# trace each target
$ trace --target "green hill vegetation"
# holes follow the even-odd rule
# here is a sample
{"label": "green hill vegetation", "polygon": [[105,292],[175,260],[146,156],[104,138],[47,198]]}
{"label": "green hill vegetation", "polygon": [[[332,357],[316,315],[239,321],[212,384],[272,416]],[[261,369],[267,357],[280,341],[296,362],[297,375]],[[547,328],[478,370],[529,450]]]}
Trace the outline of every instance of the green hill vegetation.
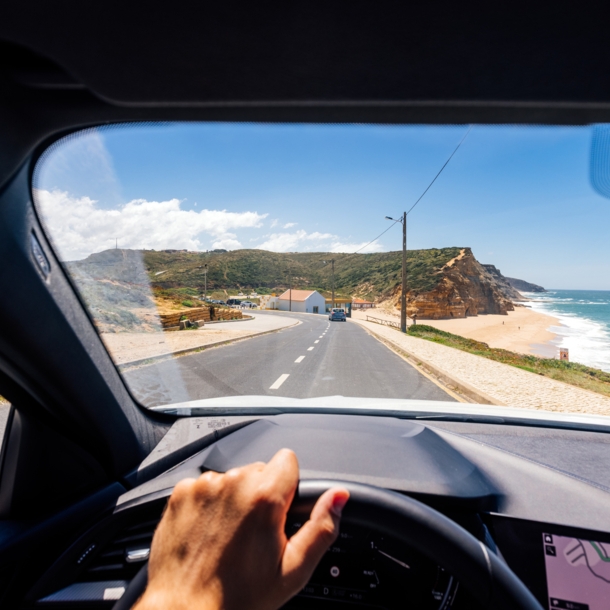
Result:
{"label": "green hill vegetation", "polygon": [[[331,259],[335,259],[335,290],[337,295],[352,296],[369,299],[383,298],[392,295],[401,282],[401,252],[361,254],[299,253],[277,253],[260,250],[237,250],[202,253],[179,251],[143,251],[143,260],[155,293],[161,296],[181,296],[186,299],[202,292],[204,283],[204,264],[208,265],[208,294],[221,292],[256,291],[260,294],[279,293],[288,288],[291,281],[293,289],[315,289],[327,295],[331,289]],[[461,247],[435,249],[408,251],[408,274],[409,290],[425,292],[433,289],[441,278],[439,272],[445,264],[460,253]]]}

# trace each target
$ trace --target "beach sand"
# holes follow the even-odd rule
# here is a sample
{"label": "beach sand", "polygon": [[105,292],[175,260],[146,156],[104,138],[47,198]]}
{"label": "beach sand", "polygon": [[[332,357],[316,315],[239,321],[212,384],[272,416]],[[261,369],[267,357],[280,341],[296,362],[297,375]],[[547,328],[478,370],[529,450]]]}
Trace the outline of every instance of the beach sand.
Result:
{"label": "beach sand", "polygon": [[[552,342],[557,336],[548,330],[550,326],[557,326],[561,323],[554,317],[534,311],[527,307],[516,307],[514,311],[510,312],[506,315],[481,315],[474,317],[440,320],[418,320],[419,324],[429,325],[444,331],[486,343],[491,347],[506,349],[514,352],[536,355],[549,358],[558,358],[558,347]],[[367,314],[374,317],[399,321],[399,314],[380,308],[354,312],[354,317],[364,319]]]}

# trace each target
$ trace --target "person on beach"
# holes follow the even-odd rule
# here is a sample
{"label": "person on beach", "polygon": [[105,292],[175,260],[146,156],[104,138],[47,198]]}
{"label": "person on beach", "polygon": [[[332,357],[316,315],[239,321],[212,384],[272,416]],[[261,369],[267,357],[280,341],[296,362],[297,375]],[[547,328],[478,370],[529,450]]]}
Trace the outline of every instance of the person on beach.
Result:
{"label": "person on beach", "polygon": [[197,608],[208,610],[275,610],[284,604],[305,586],[323,555],[338,536],[341,513],[349,497],[349,491],[339,487],[328,490],[318,499],[307,522],[288,540],[284,531],[286,517],[299,482],[299,468],[296,456],[291,450],[282,449],[266,464],[260,462],[233,469],[224,474],[208,471],[196,479],[183,479],[175,487],[153,539],[148,570],[148,586],[134,608],[138,610],[184,609]]}

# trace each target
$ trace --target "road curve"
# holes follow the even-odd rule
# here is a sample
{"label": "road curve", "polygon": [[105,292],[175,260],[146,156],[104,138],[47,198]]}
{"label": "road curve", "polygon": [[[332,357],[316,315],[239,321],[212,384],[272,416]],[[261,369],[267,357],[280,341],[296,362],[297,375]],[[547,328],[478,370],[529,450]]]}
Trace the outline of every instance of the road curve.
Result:
{"label": "road curve", "polygon": [[224,396],[253,395],[268,395],[303,398],[337,395],[376,398],[392,398],[455,401],[452,397],[359,326],[351,322],[330,322],[326,316],[294,313],[278,314],[268,313],[292,317],[302,323],[277,332],[134,369],[123,374],[135,397],[147,407]]}

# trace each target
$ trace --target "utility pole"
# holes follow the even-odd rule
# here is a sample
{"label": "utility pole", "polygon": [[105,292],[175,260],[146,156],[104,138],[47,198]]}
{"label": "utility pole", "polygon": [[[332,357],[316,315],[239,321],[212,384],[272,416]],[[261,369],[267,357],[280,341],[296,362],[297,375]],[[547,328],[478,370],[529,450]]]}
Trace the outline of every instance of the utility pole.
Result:
{"label": "utility pole", "polygon": [[292,277],[290,273],[289,274],[289,310],[291,313],[291,300],[292,282]]}
{"label": "utility pole", "polygon": [[207,302],[207,279],[208,265],[204,263],[204,302]]}
{"label": "utility pole", "polygon": [[407,286],[407,215],[404,211],[402,220],[403,228],[403,240],[402,263],[402,280],[401,303],[401,332],[406,333],[407,331],[407,292],[406,294]]}
{"label": "utility pole", "polygon": [[334,267],[335,259],[331,259],[330,261],[324,260],[321,262],[326,265],[329,261],[331,264],[331,274],[332,272],[331,279],[331,288],[332,292],[331,303],[331,310],[334,308],[335,304],[335,286]]}
{"label": "utility pole", "polygon": [[402,262],[402,281],[400,301],[401,307],[401,332],[407,333],[407,212],[404,212],[402,217],[398,219],[394,219],[386,215],[386,219],[396,222],[401,222],[403,226]]}
{"label": "utility pole", "polygon": [[332,302],[331,309],[335,307],[335,280],[334,269],[335,259],[331,259],[332,279]]}

